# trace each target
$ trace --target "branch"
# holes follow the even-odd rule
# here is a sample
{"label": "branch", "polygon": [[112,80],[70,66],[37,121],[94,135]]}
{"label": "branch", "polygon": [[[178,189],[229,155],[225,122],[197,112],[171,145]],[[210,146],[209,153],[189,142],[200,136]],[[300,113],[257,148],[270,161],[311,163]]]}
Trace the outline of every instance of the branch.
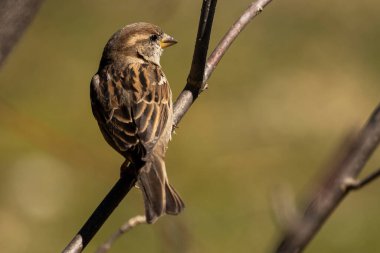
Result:
{"label": "branch", "polygon": [[104,244],[100,246],[96,252],[97,253],[105,253],[109,251],[113,243],[121,236],[136,226],[141,224],[145,224],[146,223],[146,219],[144,215],[140,215],[133,217],[130,219],[119,228],[119,230],[114,233]]}
{"label": "branch", "polygon": [[204,76],[204,82],[207,82],[213,72],[223,56],[234,41],[243,29],[247,26],[249,22],[253,19],[259,14],[260,14],[267,5],[273,1],[271,0],[259,0],[255,2],[252,2],[249,6],[239,18],[233,25],[218,44],[208,59]]}
{"label": "branch", "polygon": [[[63,251],[63,253],[77,253],[81,252],[87,245],[103,224],[108,218],[121,201],[135,184],[136,182],[136,171],[132,174],[120,178],[111,190],[97,208],[70,243],[66,247]],[[125,173],[130,172],[126,171]]]}
{"label": "branch", "polygon": [[[202,69],[199,65],[203,66],[204,62],[200,59],[196,60],[193,59],[193,63],[191,69],[185,88],[180,94],[174,104],[174,114],[173,118],[174,126],[177,126],[182,118],[189,109],[198,96],[204,89],[208,80],[219,62],[235,39],[251,20],[261,13],[264,7],[268,5],[273,0],[259,0],[250,4],[250,5],[228,31],[218,44],[208,59],[204,68],[204,73],[193,73],[197,70]],[[199,40],[203,39],[203,42],[206,43],[206,35],[205,37],[197,37],[196,52],[198,43],[201,44]],[[199,46],[202,48],[207,50],[206,46]],[[208,46],[209,35],[208,33],[207,42]],[[211,24],[210,26],[210,33],[211,31]],[[198,30],[198,36],[200,35]],[[196,56],[195,51],[194,56]]]}
{"label": "branch", "polygon": [[[196,42],[191,69],[184,89],[178,97],[174,105],[173,125],[177,126],[182,118],[189,109],[197,97],[203,90],[206,82],[222,57],[237,36],[248,23],[251,20],[261,12],[263,8],[272,0],[259,0],[251,5],[234,24],[223,38],[207,61],[206,60],[211,31],[217,0],[204,0],[201,11]],[[132,178],[120,178],[112,189],[71,242],[66,247],[62,253],[80,253],[86,246],[112,212],[129,191],[136,181],[136,175]]]}
{"label": "branch", "polygon": [[378,169],[363,179],[361,180],[349,180],[345,182],[346,189],[347,191],[358,190],[362,188],[372,182],[379,177],[380,177],[380,169]]}
{"label": "branch", "polygon": [[0,3],[0,68],[14,46],[30,23],[37,12],[43,0],[2,0]]}
{"label": "branch", "polygon": [[206,80],[205,81],[204,76],[206,65],[206,61],[208,48],[211,32],[212,26],[217,0],[204,0],[200,17],[197,36],[196,41],[191,68],[187,79],[187,83],[184,89],[180,94],[174,104],[173,126],[177,126],[184,115],[201,92]]}
{"label": "branch", "polygon": [[356,182],[357,177],[372,154],[377,147],[380,141],[380,104],[375,110],[366,124],[355,138],[349,144],[342,157],[336,165],[332,167],[327,176],[315,193],[309,200],[303,215],[297,223],[297,227],[286,231],[276,251],[278,253],[297,253],[302,252],[305,247],[313,238],[327,219],[351,189],[359,188],[371,182],[380,175],[380,171],[377,171],[358,183],[356,188],[352,182]]}

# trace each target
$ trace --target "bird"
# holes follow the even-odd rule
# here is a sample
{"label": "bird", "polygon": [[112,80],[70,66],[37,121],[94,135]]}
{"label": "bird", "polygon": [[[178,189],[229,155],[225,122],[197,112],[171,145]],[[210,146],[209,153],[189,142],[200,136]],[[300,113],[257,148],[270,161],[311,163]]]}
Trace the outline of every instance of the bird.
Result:
{"label": "bird", "polygon": [[173,127],[173,112],[172,93],[167,79],[160,65],[160,58],[164,49],[178,43],[173,37],[167,34],[158,26],[143,21],[125,26],[113,34],[104,48],[97,73],[91,79],[90,90],[91,108],[103,136],[107,143],[126,159],[121,168],[120,177],[126,176],[133,171],[138,171],[136,185],[143,193],[146,221],[151,224],[164,214],[177,215],[184,209],[184,203],[178,193],[169,183],[164,159],[168,144],[170,140]]}

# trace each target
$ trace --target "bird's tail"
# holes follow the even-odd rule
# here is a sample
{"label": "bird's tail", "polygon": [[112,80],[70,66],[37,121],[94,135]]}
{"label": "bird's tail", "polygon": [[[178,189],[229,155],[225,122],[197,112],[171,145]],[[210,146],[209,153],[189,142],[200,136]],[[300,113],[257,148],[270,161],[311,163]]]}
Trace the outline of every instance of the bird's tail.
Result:
{"label": "bird's tail", "polygon": [[154,223],[158,218],[164,214],[176,215],[180,213],[184,207],[183,201],[173,187],[169,184],[166,172],[164,159],[156,155],[151,154],[139,174],[139,185],[143,193],[146,217],[148,223]]}

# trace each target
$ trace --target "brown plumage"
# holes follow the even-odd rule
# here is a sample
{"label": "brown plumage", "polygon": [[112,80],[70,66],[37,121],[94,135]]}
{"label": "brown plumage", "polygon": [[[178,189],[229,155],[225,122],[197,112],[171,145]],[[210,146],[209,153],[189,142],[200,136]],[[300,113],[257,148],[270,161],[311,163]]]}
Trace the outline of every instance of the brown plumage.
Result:
{"label": "brown plumage", "polygon": [[118,152],[127,159],[121,167],[121,175],[132,168],[141,167],[138,177],[138,184],[143,192],[147,223],[153,223],[164,213],[176,215],[185,207],[178,194],[168,182],[164,159],[167,146],[171,136],[173,111],[171,90],[168,82],[160,66],[160,57],[164,48],[177,43],[174,39],[166,34],[157,26],[146,23],[136,23],[127,26],[116,32],[105,46],[98,71],[92,79],[90,91],[92,110],[105,140]]}

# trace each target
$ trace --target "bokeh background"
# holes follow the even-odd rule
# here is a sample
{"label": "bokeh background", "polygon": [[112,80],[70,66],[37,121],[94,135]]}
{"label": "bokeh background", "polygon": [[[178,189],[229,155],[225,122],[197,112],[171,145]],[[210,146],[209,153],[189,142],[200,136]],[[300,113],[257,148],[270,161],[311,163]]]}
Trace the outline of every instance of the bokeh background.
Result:
{"label": "bokeh background", "polygon": [[[380,2],[373,0],[298,1],[289,0],[273,2],[240,36],[227,53],[209,81],[209,88],[194,105],[179,126],[167,154],[167,165],[170,179],[187,204],[186,212],[176,217],[163,217],[153,226],[142,225],[118,241],[111,252],[269,252],[275,245],[281,230],[273,218],[271,194],[286,184],[300,200],[315,183],[347,132],[359,129],[380,100],[380,15]],[[175,96],[183,89],[190,66],[201,1],[151,0],[69,0],[65,1],[47,0],[26,32],[0,71],[0,245],[2,252],[60,252],[80,227],[117,179],[122,158],[105,143],[90,110],[89,81],[97,69],[103,47],[113,32],[128,23],[144,20],[159,25],[181,43],[165,51],[161,63],[170,81]],[[329,252],[380,252],[379,181],[360,191],[351,194],[340,206],[307,249],[308,253]],[[93,240],[85,252],[91,252],[127,219],[144,211],[140,192],[134,188]],[[219,1],[211,41],[211,49],[250,2],[246,0]],[[380,157],[377,151],[366,168],[364,174],[379,166]]]}

